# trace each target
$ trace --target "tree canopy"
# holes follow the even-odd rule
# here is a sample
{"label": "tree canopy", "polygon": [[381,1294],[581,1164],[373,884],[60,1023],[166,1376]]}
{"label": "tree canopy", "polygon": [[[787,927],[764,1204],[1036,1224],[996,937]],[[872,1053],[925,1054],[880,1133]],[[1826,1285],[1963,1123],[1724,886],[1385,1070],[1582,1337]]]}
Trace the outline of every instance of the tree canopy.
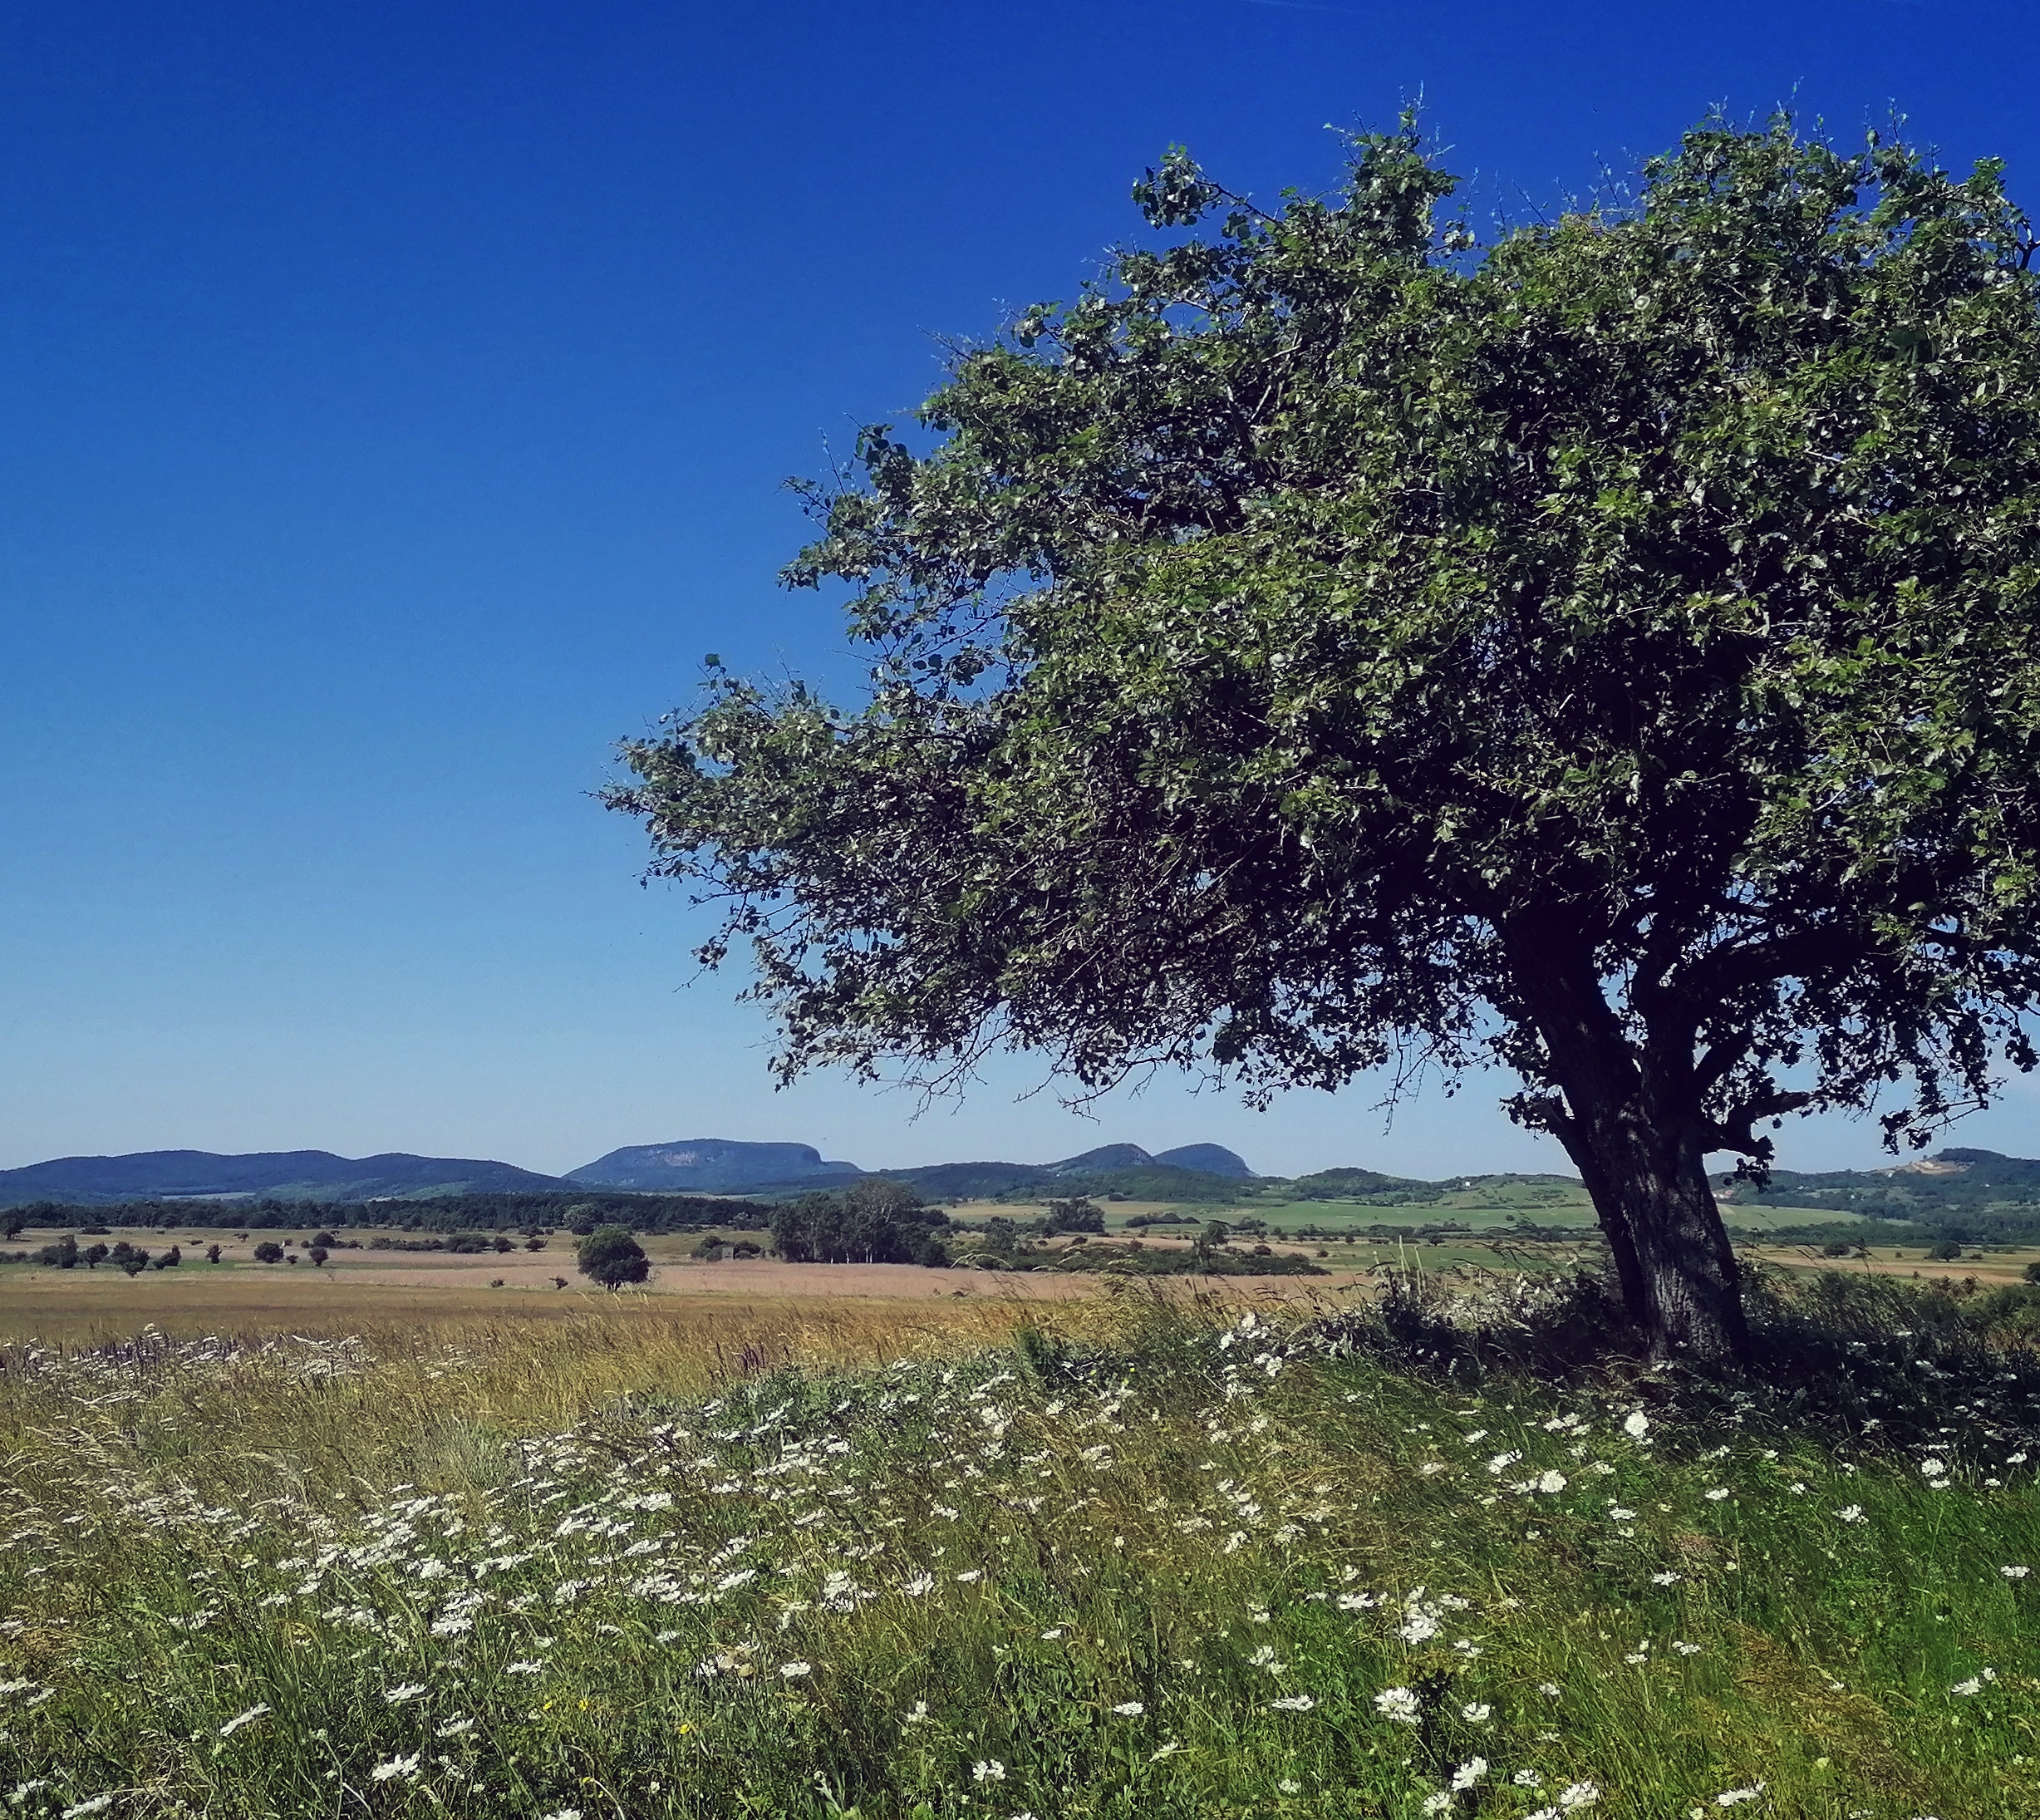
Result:
{"label": "tree canopy", "polygon": [[809,494],[821,529],[786,578],[848,583],[851,629],[874,653],[871,698],[855,710],[712,670],[706,706],[625,754],[635,779],[610,799],[649,824],[658,873],[704,881],[731,911],[706,960],[747,942],[788,1077],[818,1063],[954,1082],[995,1045],[1040,1052],[1083,1093],[1154,1065],[1212,1068],[1256,1098],[1394,1064],[1399,1086],[1497,1061],[1522,1078],[1511,1113],[1563,1142],[1593,1193],[1630,1307],[1659,1353],[1734,1354],[1744,1344],[1737,1274],[1703,1162],[1725,1151],[1761,1175],[1783,1114],[1874,1109],[1896,1147],[1987,1099],[2002,1068],[2033,1066],[2040,707],[2040,325],[2028,225],[1989,161],[1959,177],[1903,143],[1840,150],[1777,120],[1752,130],[1710,120],[1642,169],[1632,193],[1475,240],[1414,125],[1354,140],[1344,189],[1260,209],[1172,151],[1134,190],[1154,234],[1068,302],[1026,310],[995,341],[962,349],[911,432],[867,429],[853,472]]}
{"label": "tree canopy", "polygon": [[646,1282],[651,1272],[647,1256],[631,1232],[623,1227],[613,1226],[599,1228],[580,1239],[575,1250],[578,1272],[606,1289],[613,1291],[627,1285]]}

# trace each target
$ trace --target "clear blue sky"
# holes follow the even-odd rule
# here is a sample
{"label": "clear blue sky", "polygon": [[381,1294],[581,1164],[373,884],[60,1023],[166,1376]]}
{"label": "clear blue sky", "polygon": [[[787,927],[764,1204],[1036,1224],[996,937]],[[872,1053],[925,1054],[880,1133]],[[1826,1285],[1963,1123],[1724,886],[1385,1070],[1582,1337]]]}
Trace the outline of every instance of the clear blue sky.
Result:
{"label": "clear blue sky", "polygon": [[[591,804],[616,740],[692,696],[700,656],[852,683],[830,606],[773,585],[804,527],[778,482],[820,465],[825,440],[912,405],[936,377],[936,335],[987,333],[1013,304],[1069,293],[1107,243],[1136,229],[1128,184],[1172,140],[1249,191],[1336,181],[1335,125],[1385,124],[1412,95],[1487,203],[1544,204],[1669,142],[1713,101],[1762,113],[1787,96],[1849,136],[1897,106],[1954,160],[2006,155],[2016,191],[2040,204],[2036,14],[2018,3],[1394,4],[1221,0],[691,4],[83,4],[12,8],[0,53],[0,1163],[150,1147],[408,1149],[566,1168],[618,1144],[690,1135],[802,1139],[872,1167],[972,1154],[1041,1159],[1108,1139],[1229,1142],[1268,1171],[1362,1162],[1427,1173],[1558,1162],[1500,1119],[1490,1081],[1382,1123],[1367,1084],[1256,1114],[1166,1083],[1089,1125],[1009,1077],[915,1124],[909,1104],[828,1080],[772,1093],[761,1025],[717,982],[690,987],[685,901],[636,884],[641,835]],[[1787,1133],[1787,1163],[1875,1162],[1869,1132],[1841,1124]],[[1960,1138],[2033,1153],[2030,1094]]]}

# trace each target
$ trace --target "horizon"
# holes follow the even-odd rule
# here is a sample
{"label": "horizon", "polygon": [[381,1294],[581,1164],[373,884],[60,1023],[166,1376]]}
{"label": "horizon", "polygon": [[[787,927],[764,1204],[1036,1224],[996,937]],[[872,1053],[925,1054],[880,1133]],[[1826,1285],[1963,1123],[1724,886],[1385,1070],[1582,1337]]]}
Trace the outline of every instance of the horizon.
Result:
{"label": "horizon", "polygon": [[[908,2],[872,17],[784,0],[750,8],[518,6],[477,20],[445,5],[302,17],[224,2],[174,15],[131,3],[21,21],[11,39],[1,184],[17,253],[4,281],[14,455],[0,509],[0,604],[15,688],[0,734],[7,869],[0,881],[0,1166],[180,1147],[242,1154],[270,1146],[508,1159],[551,1175],[616,1147],[595,1134],[689,1128],[922,1163],[1075,1153],[1131,1128],[1160,1148],[1216,1141],[1277,1175],[1356,1165],[1400,1175],[1575,1172],[1556,1144],[1507,1124],[1499,1074],[1382,1114],[1379,1077],[1257,1113],[1175,1078],[1107,1096],[1088,1119],[1057,1105],[1036,1064],[1000,1060],[961,1105],[933,1108],[828,1077],[773,1091],[763,1021],[732,1001],[741,971],[695,983],[689,949],[708,927],[679,893],[641,890],[641,831],[593,804],[616,742],[692,699],[705,652],[745,674],[803,674],[841,700],[859,688],[833,598],[781,593],[773,578],[804,535],[783,476],[819,472],[858,424],[900,416],[937,379],[941,337],[987,336],[1025,302],[1071,293],[1108,242],[1138,236],[1128,186],[1173,141],[1257,196],[1338,180],[1337,126],[1386,123],[1416,95],[1477,211],[1531,214],[1669,144],[1713,104],[1760,116],[1788,98],[1846,140],[1897,106],[1954,166],[2002,155],[2014,195],[2040,202],[2040,129],[2010,72],[2040,41],[2031,11],[1978,0],[1916,11],[1694,5],[1610,22],[1605,7],[1480,3],[1443,14],[1251,0],[1035,8],[1020,32],[1002,12]],[[1891,1168],[1870,1120],[1829,1117],[1777,1131],[1782,1168]],[[2026,1154],[2040,1089],[2023,1080],[1943,1141]],[[1975,42],[1994,42],[1995,82],[1974,76]]]}

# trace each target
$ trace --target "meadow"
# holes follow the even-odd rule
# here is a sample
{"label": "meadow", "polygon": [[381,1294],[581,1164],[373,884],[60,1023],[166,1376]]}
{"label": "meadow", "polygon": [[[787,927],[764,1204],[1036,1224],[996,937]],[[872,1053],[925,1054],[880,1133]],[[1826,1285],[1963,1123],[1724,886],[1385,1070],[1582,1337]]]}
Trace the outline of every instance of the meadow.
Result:
{"label": "meadow", "polygon": [[1979,1326],[1959,1298],[1867,1277],[1762,1291],[1768,1378],[1735,1389],[1610,1356],[1588,1343],[1596,1291],[1549,1278],[1396,1279],[1363,1306],[1123,1284],[1080,1300],[524,1301],[548,1316],[442,1315],[376,1330],[0,1350],[0,1801],[20,1815],[858,1816],[859,1820],[1177,1816],[1620,1816],[2028,1817],[2040,1810],[2040,1513],[2033,1482],[2040,1374],[2015,1325]]}

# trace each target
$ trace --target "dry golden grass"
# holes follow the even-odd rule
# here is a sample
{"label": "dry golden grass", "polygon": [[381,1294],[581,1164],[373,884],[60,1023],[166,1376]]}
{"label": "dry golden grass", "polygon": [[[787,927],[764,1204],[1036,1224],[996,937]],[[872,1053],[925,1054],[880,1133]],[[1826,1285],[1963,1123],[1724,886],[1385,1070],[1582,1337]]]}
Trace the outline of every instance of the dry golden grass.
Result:
{"label": "dry golden grass", "polygon": [[[14,1271],[0,1278],[0,1343],[37,1342],[71,1348],[118,1342],[152,1327],[173,1338],[424,1335],[458,1342],[469,1334],[544,1334],[563,1329],[686,1335],[961,1333],[990,1338],[1040,1314],[1040,1301],[994,1278],[973,1278],[965,1296],[801,1293],[791,1284],[788,1292],[628,1293],[612,1296],[585,1287],[522,1291],[450,1284],[355,1284],[342,1276],[250,1270],[149,1272],[134,1278],[103,1269],[96,1272]],[[860,1340],[852,1355],[870,1357]]]}

